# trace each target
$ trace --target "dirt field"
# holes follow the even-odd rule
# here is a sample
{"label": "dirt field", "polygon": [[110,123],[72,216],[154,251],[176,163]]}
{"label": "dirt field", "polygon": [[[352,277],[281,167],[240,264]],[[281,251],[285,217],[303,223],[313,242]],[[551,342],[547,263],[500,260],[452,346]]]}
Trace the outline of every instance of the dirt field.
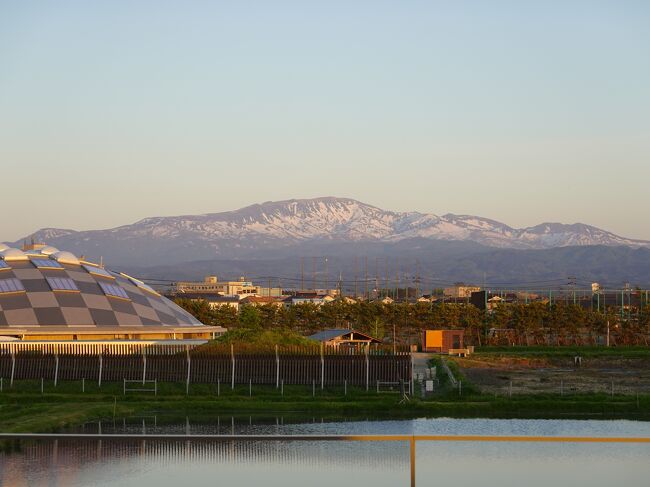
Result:
{"label": "dirt field", "polygon": [[468,358],[449,358],[457,363],[465,377],[484,392],[502,395],[515,394],[547,393],[564,394],[596,392],[612,393],[612,387],[614,394],[650,394],[650,358],[584,357],[581,365],[575,365],[573,359],[565,358],[549,358],[539,357],[531,358],[494,356],[477,354]]}

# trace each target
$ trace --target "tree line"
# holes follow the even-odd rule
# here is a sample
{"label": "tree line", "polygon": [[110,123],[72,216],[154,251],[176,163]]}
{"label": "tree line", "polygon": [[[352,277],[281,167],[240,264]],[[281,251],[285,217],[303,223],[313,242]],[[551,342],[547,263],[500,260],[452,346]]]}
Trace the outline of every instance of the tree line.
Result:
{"label": "tree line", "polygon": [[488,313],[469,303],[400,303],[362,302],[350,303],[340,300],[320,305],[308,303],[287,307],[270,304],[259,306],[245,305],[238,310],[228,305],[212,308],[206,301],[179,299],[175,302],[207,325],[219,325],[232,330],[239,328],[267,330],[286,329],[306,336],[325,329],[338,328],[353,328],[387,341],[394,339],[401,343],[419,343],[423,330],[432,329],[460,328],[464,330],[466,344],[475,345],[584,345],[601,343],[609,330],[610,338],[613,344],[628,345],[648,345],[650,334],[650,306],[646,306],[633,315],[622,314],[614,307],[598,311],[587,309],[577,304],[558,302],[551,304],[539,302],[525,303],[502,303]]}

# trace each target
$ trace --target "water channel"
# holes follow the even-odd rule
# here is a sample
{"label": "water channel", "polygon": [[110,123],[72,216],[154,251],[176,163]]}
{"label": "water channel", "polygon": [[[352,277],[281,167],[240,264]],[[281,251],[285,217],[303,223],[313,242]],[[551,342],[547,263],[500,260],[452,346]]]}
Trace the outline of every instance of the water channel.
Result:
{"label": "water channel", "polygon": [[[418,486],[448,484],[460,485],[546,487],[550,485],[570,485],[645,487],[650,483],[650,443],[627,443],[608,439],[650,438],[650,423],[621,420],[540,420],[459,419],[371,420],[338,421],[310,418],[223,416],[185,419],[149,416],[90,424],[68,433],[103,436],[84,439],[5,440],[0,457],[0,487],[106,486],[145,487],[234,485],[239,486],[335,486],[358,485],[389,486],[410,485],[413,480]],[[303,439],[307,435],[398,435],[401,439],[393,441],[332,441]],[[255,440],[206,438],[206,435],[256,435]],[[294,441],[261,438],[257,435],[301,435],[302,440]],[[407,436],[437,438],[419,441],[413,452]],[[566,437],[578,439],[600,438],[596,442],[554,441]],[[462,441],[449,441],[448,437],[473,437]],[[501,441],[504,436],[515,437],[515,441]],[[171,439],[159,435],[180,435]],[[531,441],[519,441],[525,436]]]}

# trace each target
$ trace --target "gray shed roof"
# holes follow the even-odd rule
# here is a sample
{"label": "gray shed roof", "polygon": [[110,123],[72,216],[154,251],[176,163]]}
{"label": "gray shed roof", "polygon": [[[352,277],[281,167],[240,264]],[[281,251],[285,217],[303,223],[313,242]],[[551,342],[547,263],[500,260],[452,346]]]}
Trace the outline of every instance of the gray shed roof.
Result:
{"label": "gray shed roof", "polygon": [[381,342],[380,340],[376,339],[365,333],[354,330],[346,329],[331,329],[319,332],[308,337],[308,338],[312,340],[324,342],[346,335],[354,333],[354,334],[361,335],[365,337],[370,341]]}

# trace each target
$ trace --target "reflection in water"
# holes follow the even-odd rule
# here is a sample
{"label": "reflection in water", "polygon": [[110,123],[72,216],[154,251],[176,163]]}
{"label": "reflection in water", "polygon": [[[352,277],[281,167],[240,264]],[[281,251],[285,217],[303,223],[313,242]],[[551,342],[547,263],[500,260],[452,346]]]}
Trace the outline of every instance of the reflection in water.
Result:
{"label": "reflection in water", "polygon": [[[361,446],[356,442],[339,442],[335,445],[330,442],[318,441],[311,442],[223,441],[212,442],[198,441],[137,440],[133,441],[113,440],[80,441],[64,440],[21,441],[16,451],[0,456],[0,486],[39,485],[61,486],[76,485],[86,485],[85,480],[90,472],[95,486],[104,476],[103,472],[116,468],[114,474],[125,468],[132,474],[140,474],[152,469],[179,469],[200,465],[212,465],[214,474],[222,472],[224,466],[262,470],[266,467],[281,467],[293,472],[326,472],[335,467],[340,472],[355,472],[393,473],[398,483],[407,479],[409,461],[408,446],[403,442],[375,443]],[[202,476],[194,474],[189,485],[199,485]],[[130,485],[128,478],[118,482],[116,477],[110,477],[119,485]]]}
{"label": "reflection in water", "polygon": [[[73,440],[22,441],[14,444],[13,452],[0,453],[0,486],[20,487],[97,486],[179,487],[229,485],[245,486],[262,484],[266,487],[371,485],[375,487],[409,485],[409,445],[405,442],[389,442],[257,441],[115,440]],[[609,486],[624,483],[626,487],[646,486],[649,474],[650,444],[626,444],[423,442],[416,444],[417,486],[440,484],[495,486],[504,487],[525,484],[529,487],[567,485]],[[441,419],[407,421],[345,422],[285,424],[282,419],[261,421],[258,425],[248,418],[212,418],[210,423],[194,424],[188,420],[166,425],[152,417],[102,425],[103,433],[141,433],[143,425],[147,433],[194,433],[249,434],[465,434],[609,436],[650,436],[650,424],[625,421],[577,421],[467,420]],[[86,426],[89,433],[100,429],[99,424]]]}

